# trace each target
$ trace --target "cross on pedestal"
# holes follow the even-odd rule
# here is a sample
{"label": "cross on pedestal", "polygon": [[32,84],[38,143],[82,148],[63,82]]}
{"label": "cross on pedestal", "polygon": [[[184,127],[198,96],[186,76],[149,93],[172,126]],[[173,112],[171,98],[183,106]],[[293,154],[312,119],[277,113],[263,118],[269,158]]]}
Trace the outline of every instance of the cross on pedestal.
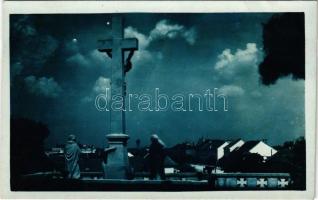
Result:
{"label": "cross on pedestal", "polygon": [[120,111],[116,110],[112,110],[112,108],[110,105],[110,134],[107,135],[107,137],[110,148],[115,148],[115,151],[109,152],[107,156],[107,163],[104,163],[104,177],[114,179],[122,179],[127,177],[128,166],[127,143],[129,136],[124,133],[126,133],[125,120],[125,73],[127,70],[125,69],[124,54],[125,51],[130,51],[128,58],[129,64],[134,51],[138,49],[138,40],[135,38],[124,38],[123,29],[123,21],[121,15],[116,15],[112,17],[112,38],[104,40],[99,40],[99,45],[98,50],[101,52],[105,52],[111,59],[111,93],[110,104],[111,106],[113,101],[118,101],[120,97],[123,103],[123,107]]}
{"label": "cross on pedestal", "polygon": [[[123,31],[123,21],[121,15],[116,15],[112,17],[112,39],[100,40],[99,41],[100,44],[98,50],[101,52],[106,52],[111,58],[111,94],[112,96],[116,95],[120,95],[123,99],[123,109],[120,111],[114,111],[110,109],[111,114],[110,117],[110,127],[111,133],[121,133],[125,134],[125,111],[124,113],[125,107],[125,71],[124,52],[128,51],[132,52],[138,49],[138,40],[135,38],[124,38]],[[112,104],[112,99],[110,104]]]}

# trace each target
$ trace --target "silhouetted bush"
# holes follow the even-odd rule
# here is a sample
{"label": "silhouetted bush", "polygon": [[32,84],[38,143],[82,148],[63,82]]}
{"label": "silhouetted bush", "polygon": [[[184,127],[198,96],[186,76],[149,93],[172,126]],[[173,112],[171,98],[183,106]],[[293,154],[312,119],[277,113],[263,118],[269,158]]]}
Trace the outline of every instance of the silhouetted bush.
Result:
{"label": "silhouetted bush", "polygon": [[286,142],[280,149],[277,154],[270,158],[266,164],[266,171],[271,172],[285,172],[290,173],[293,181],[292,188],[302,190],[306,189],[306,149],[305,140],[302,136],[296,140],[292,142]]}
{"label": "silhouetted bush", "polygon": [[20,175],[42,171],[46,171],[51,169],[51,164],[44,151],[44,140],[48,137],[49,133],[47,126],[39,122],[36,122],[32,120],[26,119],[11,119],[10,130],[10,160],[11,178],[12,184]]}
{"label": "silhouetted bush", "polygon": [[283,77],[289,75],[296,79],[305,79],[305,38],[304,17],[304,13],[285,13],[283,14],[277,14],[273,15],[267,23],[263,27],[263,42],[265,57],[263,61],[259,67],[259,72],[261,76],[262,83],[266,85],[274,84],[278,78]]}

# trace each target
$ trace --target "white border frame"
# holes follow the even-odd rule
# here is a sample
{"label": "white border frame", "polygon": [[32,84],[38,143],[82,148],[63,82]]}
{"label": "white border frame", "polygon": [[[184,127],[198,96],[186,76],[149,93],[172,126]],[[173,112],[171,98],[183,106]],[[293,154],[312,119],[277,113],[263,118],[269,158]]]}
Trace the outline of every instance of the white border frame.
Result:
{"label": "white border frame", "polygon": [[[198,198],[202,199],[215,198],[220,199],[224,198],[231,199],[237,198],[268,199],[313,199],[314,195],[315,159],[315,151],[316,113],[317,109],[316,104],[317,70],[316,72],[317,38],[317,20],[316,1],[251,1],[247,2],[241,1],[166,1],[65,1],[7,1],[3,3],[4,7],[3,11],[3,51],[1,93],[1,102],[0,149],[0,198],[30,198],[34,199],[41,198],[46,198],[50,199],[55,198],[73,198],[77,199],[100,198],[100,199],[111,198],[131,199],[135,198],[168,199],[174,198],[181,199]],[[150,12],[154,13],[159,12],[172,13],[185,12],[198,13],[243,12],[305,12],[305,29],[306,33],[305,37],[306,55],[305,105],[306,143],[306,191],[222,191],[200,192],[10,192],[9,158],[10,115],[9,48],[9,14],[62,13],[113,13],[120,12],[126,13],[135,12]]]}

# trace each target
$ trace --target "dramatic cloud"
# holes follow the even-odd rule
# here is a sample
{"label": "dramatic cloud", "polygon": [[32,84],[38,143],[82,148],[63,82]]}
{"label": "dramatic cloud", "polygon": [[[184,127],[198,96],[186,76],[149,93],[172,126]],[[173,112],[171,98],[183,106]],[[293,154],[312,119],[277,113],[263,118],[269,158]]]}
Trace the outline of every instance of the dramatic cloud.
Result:
{"label": "dramatic cloud", "polygon": [[262,83],[266,85],[274,84],[279,78],[284,76],[291,75],[296,79],[305,79],[305,41],[304,18],[304,13],[287,13],[285,14],[279,14],[273,15],[271,19],[264,25],[263,30],[263,43],[266,57],[259,67],[259,72],[261,76]]}
{"label": "dramatic cloud", "polygon": [[35,27],[32,21],[29,16],[24,16],[15,21],[11,27],[10,33],[10,40],[13,45],[10,47],[11,53],[15,55],[11,60],[11,62],[18,62],[25,66],[37,68],[41,68],[53,54],[57,48],[58,44],[57,40],[50,35],[39,32]]}
{"label": "dramatic cloud", "polygon": [[79,67],[83,67],[89,69],[97,68],[102,67],[108,66],[110,63],[110,58],[104,53],[99,52],[97,49],[95,49],[88,51],[81,51],[81,49],[79,46],[78,41],[74,42],[74,39],[71,40],[64,43],[64,50],[65,52],[68,56],[66,60],[66,63],[73,66]]}
{"label": "dramatic cloud", "polygon": [[148,61],[152,59],[162,59],[162,53],[158,52],[150,52],[147,48],[151,43],[157,40],[162,39],[170,39],[183,38],[188,44],[193,45],[196,41],[197,37],[197,33],[194,27],[188,29],[182,25],[169,23],[169,20],[160,20],[155,26],[155,28],[150,31],[148,35],[143,34],[139,32],[136,28],[129,26],[124,31],[125,37],[134,37],[138,39],[139,43],[139,50],[135,54],[133,58],[133,62],[140,64]]}
{"label": "dramatic cloud", "polygon": [[146,49],[148,46],[150,42],[149,37],[139,32],[138,31],[136,28],[130,26],[126,28],[125,27],[124,33],[125,37],[132,38],[137,38],[138,40],[139,48],[142,50]]}
{"label": "dramatic cloud", "polygon": [[246,45],[246,49],[237,49],[235,53],[232,53],[230,49],[225,49],[219,56],[218,54],[218,59],[215,65],[214,64],[214,68],[218,73],[219,75],[225,79],[230,80],[237,78],[236,76],[244,75],[249,74],[257,69],[257,66],[259,51],[256,44],[254,43],[249,43],[247,44]]}
{"label": "dramatic cloud", "polygon": [[[228,140],[238,138],[248,140],[265,138],[272,144],[278,144],[304,135],[304,80],[294,80],[289,76],[278,79],[277,83],[269,87],[260,83],[258,67],[265,54],[262,43],[263,24],[270,19],[272,13],[248,13],[214,14],[139,14],[124,14],[126,27],[124,31],[126,37],[137,37],[139,42],[139,48],[132,57],[133,68],[126,75],[127,93],[154,95],[155,88],[160,88],[160,94],[167,94],[170,98],[175,94],[203,94],[208,89],[218,88],[217,92],[228,95],[228,112],[222,112],[223,102],[221,98],[216,101],[217,112],[171,112],[143,112],[136,110],[126,113],[127,132],[131,138],[128,145],[133,145],[136,138],[141,140],[141,146],[148,145],[150,134],[157,133],[168,146],[186,141],[196,141],[201,137],[205,137]],[[64,142],[65,134],[71,132],[77,134],[79,142],[104,147],[106,146],[105,135],[110,131],[109,112],[99,112],[95,106],[95,98],[100,94],[105,94],[106,88],[110,86],[111,60],[106,54],[97,51],[97,39],[110,38],[111,28],[104,23],[111,18],[111,14],[85,15],[68,15],[10,15],[10,71],[12,78],[10,90],[11,112],[13,116],[25,116],[48,124],[51,133],[46,144],[50,146]],[[138,103],[138,99],[133,99],[131,108],[135,109]],[[42,41],[46,38],[52,38],[47,41]],[[52,99],[42,98],[46,96]]]}
{"label": "dramatic cloud", "polygon": [[102,94],[106,94],[106,89],[109,88],[110,90],[111,86],[111,80],[108,78],[107,78],[100,76],[96,81],[92,89],[92,91],[90,95],[86,96],[80,100],[85,103],[90,102],[92,102],[94,98],[98,95]]}
{"label": "dramatic cloud", "polygon": [[192,45],[194,44],[197,38],[197,33],[194,27],[188,29],[182,25],[176,24],[172,24],[167,20],[161,20],[156,24],[154,29],[151,30],[148,36],[145,35],[141,33],[139,33],[137,29],[130,26],[125,29],[125,37],[134,37],[138,38],[141,50],[142,49],[144,49],[148,47],[150,43],[156,40],[161,39],[169,39],[182,38],[188,43]]}
{"label": "dramatic cloud", "polygon": [[62,89],[59,85],[53,78],[49,78],[43,77],[37,79],[35,76],[29,76],[24,79],[27,88],[30,93],[40,96],[42,96],[50,98],[55,98],[59,96],[62,90]]}
{"label": "dramatic cloud", "polygon": [[193,28],[188,29],[186,28],[182,25],[176,24],[172,24],[167,21],[169,20],[161,20],[156,24],[155,28],[151,31],[149,36],[149,40],[152,41],[159,39],[166,39],[164,38],[174,39],[178,37],[184,38],[188,43],[192,45],[195,43],[197,36],[196,30]]}
{"label": "dramatic cloud", "polygon": [[244,94],[244,90],[241,87],[233,85],[226,85],[222,87],[219,90],[220,94],[224,94],[228,96],[240,96]]}
{"label": "dramatic cloud", "polygon": [[[275,85],[268,87],[260,84],[258,69],[258,65],[263,55],[263,50],[257,47],[256,43],[248,43],[245,49],[238,49],[234,52],[230,49],[225,49],[222,53],[218,55],[216,62],[214,66],[214,71],[219,77],[215,79],[218,83],[222,83],[225,85],[219,88],[219,92],[227,95],[229,103],[229,112],[231,112],[231,121],[236,130],[232,130],[233,134],[238,130],[237,137],[252,139],[266,138],[270,140],[274,139],[282,141],[294,138],[304,133],[304,98],[304,81],[295,81],[289,76],[279,79]],[[288,134],[285,134],[286,130],[288,130]],[[271,129],[267,129],[270,125]],[[296,98],[289,98],[292,96]]]}
{"label": "dramatic cloud", "polygon": [[104,93],[106,92],[106,88],[110,88],[110,79],[108,78],[102,77],[102,76],[97,79],[93,88],[94,93],[98,94],[100,93]]}
{"label": "dramatic cloud", "polygon": [[89,63],[90,64],[88,60],[86,59],[88,58],[80,53],[77,53],[68,58],[67,59],[66,61],[71,64],[74,65],[78,66],[82,66],[89,67]]}

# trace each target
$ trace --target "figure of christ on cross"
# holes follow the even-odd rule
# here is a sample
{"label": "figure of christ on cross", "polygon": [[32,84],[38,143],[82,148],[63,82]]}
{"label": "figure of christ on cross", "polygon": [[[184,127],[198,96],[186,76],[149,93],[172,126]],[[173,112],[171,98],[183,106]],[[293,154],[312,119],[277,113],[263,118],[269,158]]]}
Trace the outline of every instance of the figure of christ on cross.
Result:
{"label": "figure of christ on cross", "polygon": [[[118,95],[122,96],[124,104],[125,104],[125,73],[131,69],[132,65],[130,59],[132,58],[134,51],[138,49],[138,40],[135,38],[124,38],[123,31],[123,21],[121,15],[116,15],[112,17],[112,39],[104,40],[99,40],[100,45],[98,49],[101,52],[106,52],[109,57],[111,57],[111,96]],[[110,127],[111,133],[121,133],[125,134],[125,111],[110,111]],[[129,55],[124,63],[124,52],[129,50]],[[125,110],[125,105],[124,105],[123,110]]]}
{"label": "figure of christ on cross", "polygon": [[[129,166],[127,152],[127,141],[129,137],[126,133],[125,122],[125,91],[126,87],[125,82],[125,73],[131,68],[131,64],[130,60],[133,56],[133,52],[138,49],[138,40],[135,38],[124,38],[123,31],[123,21],[121,15],[114,15],[112,18],[112,38],[108,40],[99,40],[100,45],[98,50],[107,54],[111,59],[111,96],[121,97],[124,105],[121,111],[110,110],[110,132],[107,136],[109,147],[115,150],[108,153],[107,158],[103,166],[104,170],[104,177],[107,179],[124,179],[128,177],[129,171]],[[125,64],[124,61],[125,51],[129,51],[129,54]],[[110,98],[112,104],[113,98]]]}

